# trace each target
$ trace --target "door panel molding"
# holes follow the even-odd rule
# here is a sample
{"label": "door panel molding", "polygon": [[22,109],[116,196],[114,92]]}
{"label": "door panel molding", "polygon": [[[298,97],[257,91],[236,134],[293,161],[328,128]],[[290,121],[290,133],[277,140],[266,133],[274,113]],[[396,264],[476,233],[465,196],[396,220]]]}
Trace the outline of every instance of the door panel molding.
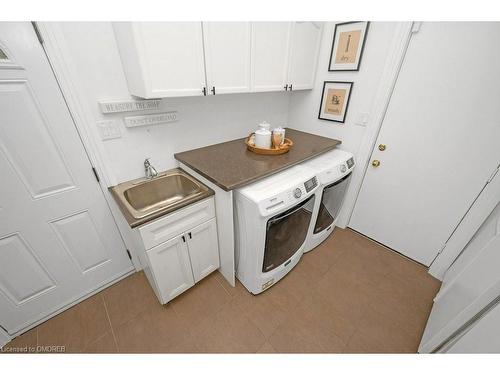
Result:
{"label": "door panel molding", "polygon": [[[50,128],[48,120],[36,98],[29,82],[25,79],[12,80],[0,80],[0,95],[7,95],[12,96],[12,100],[8,100],[9,110],[19,110],[19,116],[17,126],[4,126],[0,128],[0,146],[15,171],[33,198],[37,199],[67,191],[76,188],[73,177],[68,167],[59,145]],[[42,159],[38,152],[32,154],[38,147],[42,147],[44,143],[47,146]],[[19,127],[34,122],[41,123],[35,128],[24,129]],[[43,179],[59,180],[58,184],[49,184]],[[6,141],[16,144],[14,148],[10,150]],[[44,168],[45,164],[50,166],[50,173]],[[9,134],[11,130],[15,134]],[[34,131],[38,130],[37,135]]]}
{"label": "door panel molding", "polygon": [[[50,224],[62,246],[83,274],[87,273],[98,267],[103,265],[111,260],[105,246],[98,233],[94,222],[88,210],[84,210],[58,219],[53,220]],[[76,244],[69,244],[71,237],[66,231],[68,226],[69,231],[82,229],[86,224],[87,241]],[[78,222],[78,228],[74,228],[75,222]]]}
{"label": "door panel molding", "polygon": [[[0,291],[14,306],[18,307],[34,298],[42,295],[57,287],[57,283],[43,263],[35,253],[30,245],[20,233],[18,232],[0,238]],[[29,270],[30,278],[26,278],[22,274],[18,272],[18,269]],[[3,268],[2,265],[9,266],[8,268]]]}

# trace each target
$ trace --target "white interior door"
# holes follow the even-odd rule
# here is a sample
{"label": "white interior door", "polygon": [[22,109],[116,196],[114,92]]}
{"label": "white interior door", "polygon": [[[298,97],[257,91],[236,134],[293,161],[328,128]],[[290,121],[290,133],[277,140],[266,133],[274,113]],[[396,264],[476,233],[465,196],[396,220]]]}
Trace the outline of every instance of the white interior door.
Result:
{"label": "white interior door", "polygon": [[14,334],[130,271],[132,266],[99,186],[93,174],[89,161],[43,50],[30,23],[0,23],[0,111],[2,118],[0,126],[0,325],[10,334]]}
{"label": "white interior door", "polygon": [[[380,161],[380,167],[369,165],[349,224],[352,228],[425,265],[429,265],[477,196],[500,161],[500,127],[498,123],[500,116],[500,48],[500,23],[444,23],[423,23],[419,31],[413,35],[371,159]],[[378,145],[386,145],[385,151],[378,150]]]}
{"label": "white interior door", "polygon": [[419,348],[419,352],[431,352],[445,344],[447,339],[473,318],[500,295],[500,274],[499,270],[500,260],[500,203],[480,228],[462,254],[447,272],[440,290],[434,301],[433,307]]}
{"label": "white interior door", "polygon": [[285,90],[285,86],[287,77],[291,24],[291,22],[252,22],[252,71],[251,84],[253,92],[274,91]]}
{"label": "white interior door", "polygon": [[241,93],[250,91],[250,62],[251,40],[251,22],[204,22],[203,27],[205,62],[208,90],[207,95],[211,95],[221,93]]}
{"label": "white interior door", "polygon": [[318,59],[319,50],[323,27],[322,22],[293,22],[292,27],[290,47],[290,53],[287,84],[292,85],[292,90],[312,89],[314,85],[315,75]]}

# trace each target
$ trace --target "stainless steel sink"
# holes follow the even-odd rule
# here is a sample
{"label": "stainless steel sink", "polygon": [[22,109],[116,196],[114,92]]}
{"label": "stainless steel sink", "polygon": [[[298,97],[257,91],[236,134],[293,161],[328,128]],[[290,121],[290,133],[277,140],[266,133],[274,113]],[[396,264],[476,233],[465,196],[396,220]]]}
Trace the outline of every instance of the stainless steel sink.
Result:
{"label": "stainless steel sink", "polygon": [[182,170],[177,168],[159,174],[158,176],[152,179],[147,179],[143,178],[122,183],[110,189],[130,225],[134,227],[165,214],[204,198],[213,195],[213,191]]}

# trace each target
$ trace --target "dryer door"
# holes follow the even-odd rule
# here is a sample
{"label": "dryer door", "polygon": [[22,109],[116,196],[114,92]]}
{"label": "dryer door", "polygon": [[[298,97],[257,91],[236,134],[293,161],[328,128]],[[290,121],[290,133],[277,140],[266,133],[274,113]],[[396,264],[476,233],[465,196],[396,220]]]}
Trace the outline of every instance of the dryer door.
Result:
{"label": "dryer door", "polygon": [[346,188],[351,174],[350,174],[327,186],[323,190],[322,199],[318,213],[314,229],[314,235],[328,228],[335,220],[340,210]]}
{"label": "dryer door", "polygon": [[262,272],[269,272],[284,263],[294,255],[302,246],[306,238],[311,219],[315,194],[311,196],[297,205],[269,219],[267,223],[265,248]]}

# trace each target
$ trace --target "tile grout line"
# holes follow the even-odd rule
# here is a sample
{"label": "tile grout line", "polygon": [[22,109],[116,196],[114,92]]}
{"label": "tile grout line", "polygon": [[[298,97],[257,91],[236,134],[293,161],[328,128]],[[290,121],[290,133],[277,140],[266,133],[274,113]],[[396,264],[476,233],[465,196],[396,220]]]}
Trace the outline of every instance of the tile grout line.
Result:
{"label": "tile grout line", "polygon": [[101,295],[101,299],[102,299],[106,314],[108,321],[110,325],[111,335],[112,333],[113,339],[118,353],[119,352],[120,352],[117,341],[111,321],[107,307],[105,299],[103,295]]}

